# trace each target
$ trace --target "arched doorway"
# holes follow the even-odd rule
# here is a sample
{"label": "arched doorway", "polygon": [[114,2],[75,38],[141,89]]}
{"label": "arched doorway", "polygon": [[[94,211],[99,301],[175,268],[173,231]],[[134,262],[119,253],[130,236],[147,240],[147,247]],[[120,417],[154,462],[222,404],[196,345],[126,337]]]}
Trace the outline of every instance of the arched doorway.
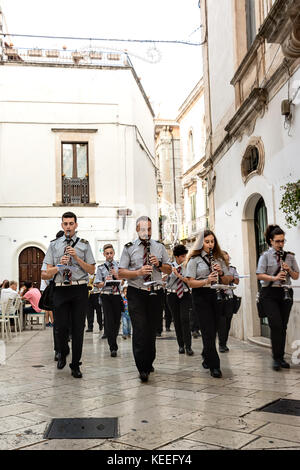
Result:
{"label": "arched doorway", "polygon": [[[261,197],[258,201],[255,208],[254,215],[255,240],[256,244],[256,259],[257,263],[261,254],[269,248],[265,240],[264,234],[267,226],[267,209],[265,205],[264,199]],[[260,319],[261,323],[261,336],[270,338],[270,330],[267,318],[262,318],[264,319]],[[260,289],[260,282],[258,282],[258,289]]]}
{"label": "arched doorway", "polygon": [[41,280],[41,269],[43,261],[45,255],[42,250],[36,247],[28,247],[21,252],[19,256],[19,287],[26,281],[30,281],[34,283],[35,287],[39,288]]}

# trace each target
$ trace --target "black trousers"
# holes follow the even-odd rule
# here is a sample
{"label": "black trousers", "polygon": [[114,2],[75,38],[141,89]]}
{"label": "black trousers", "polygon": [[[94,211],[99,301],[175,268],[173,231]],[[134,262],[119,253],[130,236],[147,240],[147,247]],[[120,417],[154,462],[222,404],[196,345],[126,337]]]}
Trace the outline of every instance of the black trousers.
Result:
{"label": "black trousers", "polygon": [[163,305],[164,311],[165,327],[166,329],[170,328],[170,326],[172,322],[172,314],[170,309],[168,305],[167,298],[167,293],[165,290],[163,297]]}
{"label": "black trousers", "polygon": [[101,331],[103,327],[102,315],[102,311],[101,306],[99,302],[99,298],[100,294],[99,293],[97,294],[90,294],[89,298],[88,299],[88,306],[87,319],[88,327],[89,329],[93,329],[94,319],[94,312],[96,309],[97,320],[99,327]]}
{"label": "black trousers", "polygon": [[156,295],[150,295],[150,292],[137,289],[129,286],[127,292],[128,306],[129,314],[131,319],[133,332],[132,337],[132,341],[133,353],[136,365],[139,372],[149,372],[156,357],[156,349],[155,345],[156,339],[156,330],[163,300],[163,290],[156,291]]}
{"label": "black trousers", "polygon": [[219,345],[222,346],[226,346],[228,340],[229,332],[231,327],[231,323],[233,315],[233,299],[230,298],[225,301],[224,302],[224,306],[222,314],[220,317],[219,322],[218,331]]}
{"label": "black trousers", "polygon": [[120,295],[107,294],[103,294],[101,297],[104,315],[105,331],[110,350],[111,351],[118,351],[117,338],[119,332],[121,316],[122,299]]}
{"label": "black trousers", "polygon": [[[271,332],[272,355],[274,360],[279,360],[284,358],[285,345],[286,339],[286,333],[289,317],[293,302],[288,302],[284,301],[284,292],[283,288],[278,288],[266,287],[261,289],[261,293],[264,311],[266,312]],[[293,298],[293,293],[292,289],[288,289],[292,300]]]}
{"label": "black trousers", "polygon": [[222,307],[217,303],[215,290],[208,288],[198,288],[196,289],[192,289],[192,297],[193,307],[199,323],[203,344],[203,350],[202,355],[206,363],[210,369],[215,368],[220,369],[220,359],[216,347],[216,337],[219,325],[220,317],[222,313]]}
{"label": "black trousers", "polygon": [[182,299],[178,298],[177,293],[169,293],[167,296],[167,300],[170,310],[171,310],[174,323],[177,340],[179,347],[184,347],[187,349],[191,349],[191,338],[190,321],[189,314],[191,302],[191,294],[188,292],[184,292]]}
{"label": "black trousers", "polygon": [[190,326],[191,332],[198,331],[200,328],[199,323],[198,316],[195,311],[195,309],[192,301],[190,308]]}
{"label": "black trousers", "polygon": [[87,285],[73,285],[75,286],[59,287],[55,287],[53,300],[55,308],[53,312],[55,327],[57,331],[57,335],[56,339],[58,350],[62,355],[67,355],[69,351],[68,341],[70,326],[70,317],[71,319],[72,349],[72,363],[70,364],[72,368],[79,366],[82,353],[84,331],[85,321],[88,303],[88,292]]}

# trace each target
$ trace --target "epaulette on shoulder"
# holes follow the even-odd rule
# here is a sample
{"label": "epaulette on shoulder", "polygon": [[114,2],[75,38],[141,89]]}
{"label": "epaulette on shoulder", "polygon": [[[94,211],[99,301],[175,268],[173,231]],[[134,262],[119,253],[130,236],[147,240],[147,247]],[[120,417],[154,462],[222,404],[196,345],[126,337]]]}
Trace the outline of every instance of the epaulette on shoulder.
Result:
{"label": "epaulette on shoulder", "polygon": [[291,254],[291,255],[295,256],[295,253],[288,251],[287,250],[287,254]]}
{"label": "epaulette on shoulder", "polygon": [[131,242],[127,242],[129,243],[125,244],[125,247],[128,248],[134,244]]}
{"label": "epaulette on shoulder", "polygon": [[163,245],[164,247],[164,243],[160,240],[157,240],[155,241]]}
{"label": "epaulette on shoulder", "polygon": [[52,240],[51,239],[50,243],[56,241],[58,239],[56,238]]}
{"label": "epaulette on shoulder", "polygon": [[87,244],[90,243],[88,241],[84,239],[80,239],[80,242]]}

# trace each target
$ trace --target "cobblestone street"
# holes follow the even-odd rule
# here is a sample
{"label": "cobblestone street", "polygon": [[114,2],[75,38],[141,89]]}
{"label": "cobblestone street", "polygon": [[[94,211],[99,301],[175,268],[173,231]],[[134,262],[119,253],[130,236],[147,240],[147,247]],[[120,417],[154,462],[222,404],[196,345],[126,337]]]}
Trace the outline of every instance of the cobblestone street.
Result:
{"label": "cobblestone street", "polygon": [[[300,399],[300,367],[293,365],[290,370],[272,371],[270,350],[230,338],[230,352],[221,355],[222,379],[214,379],[201,366],[202,338],[193,340],[194,356],[179,355],[173,331],[157,339],[157,357],[154,370],[147,384],[140,383],[133,359],[130,339],[125,340],[118,336],[119,349],[117,358],[110,358],[107,344],[98,332],[85,334],[82,371],[83,379],[72,378],[68,365],[61,371],[57,370],[52,347],[52,329],[43,330],[25,331],[8,342],[6,349],[6,363],[0,366],[0,449],[89,449],[100,450],[169,449],[178,450],[233,449],[300,449],[300,417],[255,411],[266,404],[283,397]],[[47,440],[42,437],[46,428],[53,417],[57,418],[80,417],[119,417],[119,437],[112,439]]]}

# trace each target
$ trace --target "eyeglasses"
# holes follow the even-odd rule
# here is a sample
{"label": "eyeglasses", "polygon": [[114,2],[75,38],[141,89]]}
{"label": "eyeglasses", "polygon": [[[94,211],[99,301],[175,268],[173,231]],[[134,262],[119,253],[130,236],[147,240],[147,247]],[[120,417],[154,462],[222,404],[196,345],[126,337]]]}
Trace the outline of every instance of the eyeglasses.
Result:
{"label": "eyeglasses", "polygon": [[284,240],[280,240],[272,241],[277,244],[282,243],[288,242],[287,241],[285,238]]}

